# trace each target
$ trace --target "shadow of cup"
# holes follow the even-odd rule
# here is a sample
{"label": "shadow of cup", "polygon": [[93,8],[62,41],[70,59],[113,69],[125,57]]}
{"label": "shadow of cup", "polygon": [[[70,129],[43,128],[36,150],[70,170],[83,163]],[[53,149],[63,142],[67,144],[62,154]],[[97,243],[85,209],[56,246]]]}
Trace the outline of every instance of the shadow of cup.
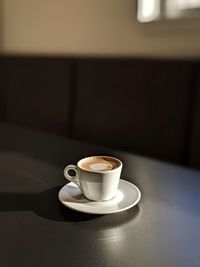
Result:
{"label": "shadow of cup", "polygon": [[[67,208],[60,203],[58,199],[58,193],[60,189],[60,185],[49,189],[40,193],[18,193],[12,192],[0,193],[0,211],[17,211],[30,210],[39,216],[50,220],[59,221],[79,222],[91,220],[98,220],[101,224],[101,228],[105,228],[113,227],[113,225],[120,225],[124,223],[135,218],[139,212],[139,206],[137,205],[130,210],[123,212],[123,215],[119,214],[112,214],[112,220],[109,219],[110,215],[95,215],[82,213],[71,210]],[[104,217],[105,218],[101,221],[100,217]]]}

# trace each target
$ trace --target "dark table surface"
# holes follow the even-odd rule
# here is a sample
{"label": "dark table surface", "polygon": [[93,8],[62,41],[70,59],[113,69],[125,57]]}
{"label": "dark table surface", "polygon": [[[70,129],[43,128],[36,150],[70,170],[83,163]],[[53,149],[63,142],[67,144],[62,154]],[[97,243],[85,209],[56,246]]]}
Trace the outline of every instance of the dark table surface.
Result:
{"label": "dark table surface", "polygon": [[[56,266],[119,267],[139,266],[137,267],[154,266],[186,267],[200,266],[200,172],[195,170],[185,168],[122,152],[105,149],[71,140],[23,129],[9,125],[0,124],[0,266],[4,267],[11,266],[29,267],[36,266]],[[57,196],[59,190],[66,182],[63,173],[64,166],[70,163],[74,164],[83,156],[103,154],[119,157],[124,163],[122,178],[136,184],[142,192],[142,197],[139,205],[120,213],[101,216],[78,213],[63,206],[59,203]]]}

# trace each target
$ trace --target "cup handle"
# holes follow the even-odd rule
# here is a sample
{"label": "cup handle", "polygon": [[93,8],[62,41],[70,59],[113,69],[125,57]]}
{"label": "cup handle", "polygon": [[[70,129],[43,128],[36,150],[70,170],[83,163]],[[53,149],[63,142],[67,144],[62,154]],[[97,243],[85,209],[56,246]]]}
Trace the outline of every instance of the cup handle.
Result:
{"label": "cup handle", "polygon": [[[64,170],[64,174],[65,178],[74,183],[80,187],[79,175],[78,172],[77,166],[73,165],[69,165],[67,166],[66,166]],[[75,172],[75,176],[71,176],[69,173],[70,170],[73,170]]]}

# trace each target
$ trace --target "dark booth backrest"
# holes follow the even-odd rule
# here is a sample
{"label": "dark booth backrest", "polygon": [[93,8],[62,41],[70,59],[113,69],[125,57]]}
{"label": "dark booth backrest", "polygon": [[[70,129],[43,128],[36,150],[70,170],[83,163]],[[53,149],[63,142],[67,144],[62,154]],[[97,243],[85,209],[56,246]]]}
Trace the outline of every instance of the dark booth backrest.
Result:
{"label": "dark booth backrest", "polygon": [[42,130],[47,130],[51,132],[66,135],[68,126],[69,114],[68,115],[69,97],[69,83],[70,61],[62,59],[34,58],[8,58],[5,63],[5,67],[4,71],[5,75],[5,89],[3,93],[5,105],[4,119],[9,122],[16,123],[20,125]]}
{"label": "dark booth backrest", "polygon": [[78,68],[78,79],[77,98],[74,135],[76,138],[99,144],[108,146],[179,163],[183,162],[183,157],[187,120],[189,89],[191,69],[189,64],[184,62],[151,60],[116,60],[87,59],[79,61]]}
{"label": "dark booth backrest", "polygon": [[189,165],[195,167],[199,167],[200,169],[200,63],[199,63],[195,65],[195,71],[194,80],[195,78],[194,87],[195,92],[194,94],[194,98],[192,104],[192,111],[193,111],[191,115],[192,115],[191,120],[192,118],[191,129],[191,141],[189,145],[190,145]]}
{"label": "dark booth backrest", "polygon": [[200,167],[200,154],[200,66],[199,61],[183,60],[139,59],[86,58],[24,57],[9,56],[0,58],[0,120],[65,136],[101,145],[124,150],[160,159],[191,166]]}

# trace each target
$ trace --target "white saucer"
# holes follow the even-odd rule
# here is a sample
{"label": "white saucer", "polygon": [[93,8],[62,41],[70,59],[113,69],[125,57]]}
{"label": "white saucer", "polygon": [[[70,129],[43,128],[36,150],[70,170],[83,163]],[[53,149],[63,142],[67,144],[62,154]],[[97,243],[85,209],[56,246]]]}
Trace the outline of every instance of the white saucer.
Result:
{"label": "white saucer", "polygon": [[90,201],[84,197],[80,190],[78,186],[72,182],[69,183],[60,189],[58,197],[61,203],[69,208],[80,212],[92,214],[107,214],[120,212],[128,209],[132,207],[138,203],[141,197],[140,190],[136,186],[131,183],[121,179],[120,180],[117,194],[115,198],[109,201],[98,202]]}

